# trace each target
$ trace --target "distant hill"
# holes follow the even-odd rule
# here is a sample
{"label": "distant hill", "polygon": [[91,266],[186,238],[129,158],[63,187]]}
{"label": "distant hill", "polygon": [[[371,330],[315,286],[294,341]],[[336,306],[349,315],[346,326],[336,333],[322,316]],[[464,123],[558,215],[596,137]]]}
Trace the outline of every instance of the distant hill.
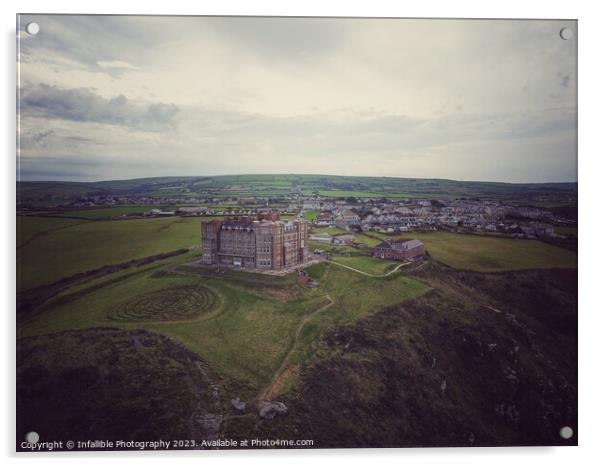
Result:
{"label": "distant hill", "polygon": [[577,200],[577,183],[509,183],[410,178],[286,174],[240,175],[142,178],[138,179],[92,182],[36,181],[17,183],[18,203],[35,201],[68,200],[89,196],[136,196],[184,198],[189,197],[236,197],[281,197],[292,193],[338,197],[402,198],[407,197],[442,198],[492,198],[557,203],[571,203]]}

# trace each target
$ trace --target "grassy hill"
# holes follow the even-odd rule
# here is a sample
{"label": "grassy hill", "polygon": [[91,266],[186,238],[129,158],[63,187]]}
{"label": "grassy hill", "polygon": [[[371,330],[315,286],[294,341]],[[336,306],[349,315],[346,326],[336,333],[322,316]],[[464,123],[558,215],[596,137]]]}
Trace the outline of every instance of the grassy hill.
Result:
{"label": "grassy hill", "polygon": [[[323,336],[313,359],[301,369],[297,389],[283,398],[292,414],[273,423],[259,425],[257,434],[266,438],[308,436],[321,448],[364,447],[411,447],[541,445],[577,445],[577,434],[567,441],[559,436],[561,426],[577,427],[577,274],[575,270],[545,270],[490,274],[463,272],[431,264],[416,271],[416,277],[428,283],[433,289],[417,298],[390,306],[355,323],[339,327]],[[227,424],[224,436],[242,438],[253,427],[248,423],[235,420]]]}
{"label": "grassy hill", "polygon": [[506,238],[490,236],[452,233],[448,232],[429,232],[427,233],[409,233],[400,237],[407,239],[415,238],[421,240],[424,244],[426,249],[433,258],[456,269],[472,270],[482,272],[493,272],[515,270],[547,268],[577,268],[577,252],[535,240]]}
{"label": "grassy hill", "polygon": [[43,441],[62,440],[88,440],[92,439],[149,441],[160,438],[189,439],[198,434],[189,421],[196,415],[219,414],[222,409],[212,392],[212,382],[207,377],[198,357],[185,349],[182,345],[158,334],[141,330],[125,331],[113,328],[97,328],[21,339],[18,343],[16,382],[17,400],[17,429],[18,449],[26,433],[35,430]]}
{"label": "grassy hill", "polygon": [[175,217],[120,221],[78,221],[67,219],[22,216],[17,219],[19,233],[18,244],[25,244],[17,250],[18,288],[22,290],[48,284],[63,278],[107,265],[123,262],[200,244],[200,222],[196,219]]}
{"label": "grassy hill", "polygon": [[17,183],[18,202],[22,204],[73,199],[85,195],[131,195],[155,197],[189,197],[193,196],[216,197],[278,197],[294,192],[309,195],[318,194],[335,197],[452,197],[479,197],[522,200],[554,205],[559,205],[577,201],[577,183],[534,183],[528,184],[408,178],[380,177],[362,177],[323,175],[266,174],[262,175],[239,175],[149,178],[94,182],[56,182],[38,181]]}

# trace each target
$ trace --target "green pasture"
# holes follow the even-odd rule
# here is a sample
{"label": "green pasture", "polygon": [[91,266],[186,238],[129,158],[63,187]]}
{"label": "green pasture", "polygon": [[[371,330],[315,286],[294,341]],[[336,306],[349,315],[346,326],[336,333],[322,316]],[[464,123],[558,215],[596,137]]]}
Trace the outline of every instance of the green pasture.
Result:
{"label": "green pasture", "polygon": [[384,260],[365,255],[351,256],[340,256],[336,255],[331,258],[333,262],[345,265],[370,274],[377,275],[381,275],[386,273],[401,263],[399,262]]}
{"label": "green pasture", "polygon": [[340,234],[344,234],[349,233],[345,230],[337,227],[311,227],[310,232],[310,234],[312,234],[327,233],[333,236]]}
{"label": "green pasture", "polygon": [[312,210],[311,211],[307,211],[303,213],[303,218],[311,222],[315,221],[318,216],[319,212],[320,211]]}
{"label": "green pasture", "polygon": [[50,283],[69,276],[108,265],[114,264],[189,247],[200,244],[200,220],[196,218],[182,218],[176,217],[112,221],[97,221],[80,223],[70,219],[38,218],[28,217],[21,220],[23,227],[18,233],[17,244],[22,244],[27,238],[31,238],[33,231],[51,228],[64,224],[65,228],[52,230],[47,234],[37,236],[31,241],[17,250],[18,289],[23,290]]}
{"label": "green pasture", "polygon": [[[119,272],[120,279],[103,278],[63,293],[47,303],[29,320],[22,324],[19,330],[19,337],[97,326],[115,326],[123,328],[144,328],[162,333],[176,338],[206,361],[211,369],[222,377],[250,385],[253,390],[259,390],[270,381],[293,346],[295,350],[290,359],[291,363],[301,362],[309,353],[320,333],[331,326],[352,322],[387,305],[413,298],[426,291],[428,287],[419,281],[397,274],[385,279],[373,279],[333,265],[320,264],[309,268],[312,277],[322,268],[318,287],[314,289],[302,288],[296,285],[296,273],[281,277],[240,272],[216,273],[209,269],[188,266],[178,267],[175,274],[171,268],[151,266],[142,271]],[[119,309],[130,309],[139,299],[142,303],[154,294],[169,302],[169,290],[195,289],[210,290],[217,298],[212,309],[206,309],[187,320],[177,319],[167,320],[165,315],[155,320],[144,320],[144,316],[154,316],[149,312],[143,313],[140,320],[132,321],[114,317],[122,314]],[[334,303],[321,313],[315,313],[329,303],[328,295]]]}
{"label": "green pasture", "polygon": [[142,205],[125,205],[121,206],[101,208],[97,208],[74,210],[65,211],[60,214],[61,216],[70,217],[79,217],[93,220],[117,218],[124,215],[135,214],[142,214],[147,211],[154,209],[171,210],[175,208],[174,206]]}
{"label": "green pasture", "polygon": [[560,235],[577,237],[578,235],[578,227],[576,226],[554,226],[554,229],[555,233]]}
{"label": "green pasture", "polygon": [[[200,249],[193,249],[189,253],[140,267],[123,270],[67,289],[39,307],[29,319],[19,324],[19,337],[99,326],[149,329],[171,336],[199,355],[214,373],[256,394],[272,381],[285,361],[287,367],[302,363],[316,350],[320,335],[328,329],[353,322],[380,309],[421,295],[429,289],[427,285],[405,274],[403,269],[383,278],[370,277],[332,263],[322,263],[308,267],[307,271],[318,284],[317,288],[302,288],[297,283],[297,273],[291,273],[283,277],[238,271],[216,272],[212,269],[185,263],[198,258]],[[79,221],[65,218],[19,217],[17,244],[25,244],[17,250],[18,290],[25,290],[91,269],[200,244],[200,223],[212,218],[180,218],[176,217],[110,221]],[[574,252],[538,241],[441,232],[404,234],[401,238],[419,238],[434,259],[453,267],[486,272],[551,267],[577,267],[577,258]],[[348,246],[331,246],[332,260],[369,274],[382,275],[393,269],[398,262],[377,259]],[[390,236],[376,233],[366,233],[356,240],[372,246]],[[335,228],[317,228],[313,232],[327,231],[332,234],[345,232]],[[316,243],[315,247],[324,249],[326,245]]]}
{"label": "green pasture", "polygon": [[49,217],[39,217],[18,215],[16,219],[17,237],[17,246],[21,246],[28,242],[33,240],[33,238],[42,235],[47,235],[56,230],[72,227],[85,222],[85,220]]}
{"label": "green pasture", "polygon": [[443,232],[417,233],[413,232],[405,234],[400,238],[418,239],[423,242],[427,251],[434,259],[457,269],[468,269],[483,272],[489,272],[528,269],[547,268],[577,268],[577,254],[572,251],[535,240],[504,238],[489,236]]}

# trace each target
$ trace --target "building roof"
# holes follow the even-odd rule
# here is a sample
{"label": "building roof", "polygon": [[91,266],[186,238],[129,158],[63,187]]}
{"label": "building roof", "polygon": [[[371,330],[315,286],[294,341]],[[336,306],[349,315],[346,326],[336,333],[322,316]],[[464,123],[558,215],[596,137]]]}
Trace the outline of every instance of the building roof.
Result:
{"label": "building roof", "polygon": [[387,249],[402,249],[407,250],[412,249],[423,246],[423,243],[419,240],[413,239],[410,240],[385,241],[377,245],[376,248]]}
{"label": "building roof", "polygon": [[355,235],[349,234],[343,234],[334,237],[335,239],[344,240],[351,239],[355,239]]}
{"label": "building roof", "polygon": [[407,241],[403,242],[403,245],[404,249],[413,249],[419,247],[420,247],[424,244],[422,242],[416,239],[414,239]]}
{"label": "building roof", "polygon": [[227,229],[244,229],[251,228],[252,230],[253,224],[253,220],[248,217],[242,217],[238,218],[229,218],[225,220],[222,225],[222,228]]}

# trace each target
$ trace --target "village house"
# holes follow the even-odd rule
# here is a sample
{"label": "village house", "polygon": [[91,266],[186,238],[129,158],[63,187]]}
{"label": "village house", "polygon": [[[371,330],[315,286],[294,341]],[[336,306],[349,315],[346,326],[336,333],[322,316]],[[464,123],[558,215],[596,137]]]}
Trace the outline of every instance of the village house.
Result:
{"label": "village house", "polygon": [[352,226],[359,225],[360,221],[360,216],[356,213],[351,210],[347,209],[342,209],[336,216],[335,225],[340,228],[347,229]]}
{"label": "village house", "polygon": [[330,234],[326,233],[314,233],[309,236],[309,241],[319,242],[322,243],[328,244],[332,243],[333,238]]}
{"label": "village house", "polygon": [[302,207],[303,210],[320,210],[321,200],[316,198],[307,198],[303,200]]}
{"label": "village house", "polygon": [[347,245],[352,244],[355,240],[355,235],[349,234],[343,234],[345,235],[341,235],[335,236],[333,238],[333,243],[339,245]]}
{"label": "village house", "polygon": [[335,220],[333,215],[332,212],[326,211],[320,213],[315,220],[314,223],[317,226],[330,226],[334,225]]}
{"label": "village house", "polygon": [[411,261],[420,259],[424,254],[423,242],[413,239],[409,240],[386,241],[381,243],[374,248],[372,255],[377,258],[384,259],[402,261]]}
{"label": "village house", "polygon": [[534,237],[553,236],[554,234],[554,227],[550,224],[538,222],[533,222],[526,225],[522,225],[520,228],[523,233],[528,236]]}

